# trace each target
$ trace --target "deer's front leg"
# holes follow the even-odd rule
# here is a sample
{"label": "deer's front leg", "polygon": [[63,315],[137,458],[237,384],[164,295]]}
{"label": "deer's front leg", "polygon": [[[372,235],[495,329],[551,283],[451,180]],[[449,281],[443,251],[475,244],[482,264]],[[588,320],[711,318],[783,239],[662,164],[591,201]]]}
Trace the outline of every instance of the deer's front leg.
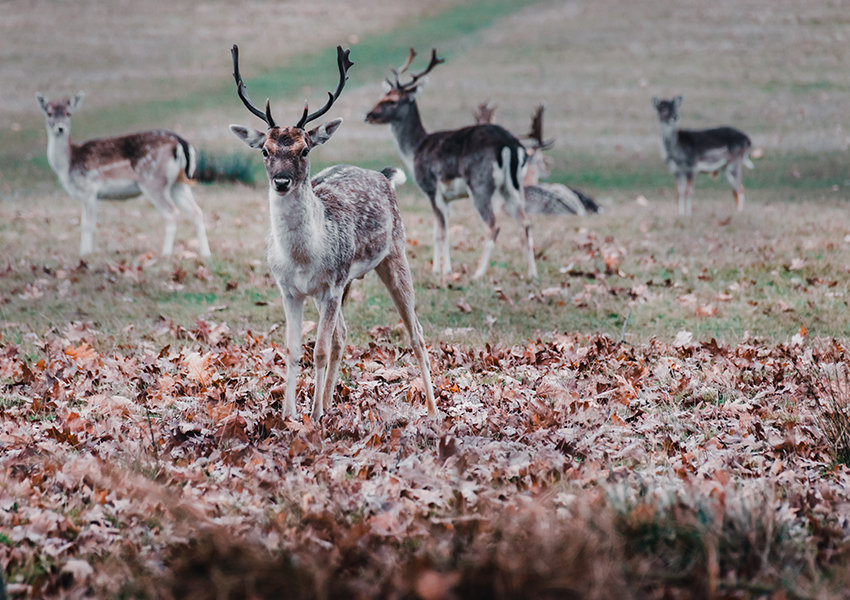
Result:
{"label": "deer's front leg", "polygon": [[433,274],[451,275],[452,270],[450,256],[450,252],[448,232],[449,207],[439,190],[436,190],[432,199],[432,205],[435,215],[434,233]]}
{"label": "deer's front leg", "polygon": [[81,224],[81,237],[80,254],[85,255],[93,252],[93,244],[94,232],[96,227],[98,203],[96,195],[92,195],[81,200],[82,207]]}
{"label": "deer's front leg", "polygon": [[694,173],[688,173],[686,180],[685,190],[686,206],[686,212],[687,216],[691,216],[691,201],[693,193],[694,185]]}
{"label": "deer's front leg", "polygon": [[296,404],[296,390],[298,370],[302,351],[301,342],[301,337],[303,322],[303,298],[290,296],[283,292],[283,302],[286,319],[287,358],[286,363],[286,382],[284,416],[290,415],[295,419],[297,415]]}
{"label": "deer's front leg", "polygon": [[[313,421],[317,421],[322,417],[324,410],[326,376],[331,350],[332,339],[338,322],[338,314],[340,307],[341,294],[336,294],[321,301],[317,301],[317,306],[319,313],[319,320],[314,352],[315,385],[312,414]],[[334,381],[326,383],[331,387],[328,391],[327,405],[330,406],[332,399]]]}
{"label": "deer's front leg", "polygon": [[687,177],[685,173],[681,173],[676,175],[676,180],[677,190],[679,198],[679,212],[680,216],[684,216],[686,208],[685,206],[686,200]]}

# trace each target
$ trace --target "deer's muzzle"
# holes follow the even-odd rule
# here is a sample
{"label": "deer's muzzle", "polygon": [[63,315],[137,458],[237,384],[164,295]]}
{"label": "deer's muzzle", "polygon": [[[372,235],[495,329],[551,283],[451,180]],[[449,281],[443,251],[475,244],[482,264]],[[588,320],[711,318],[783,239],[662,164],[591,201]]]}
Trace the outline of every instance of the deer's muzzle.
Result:
{"label": "deer's muzzle", "polygon": [[293,181],[291,177],[282,175],[278,175],[273,178],[272,183],[276,192],[281,193],[285,193],[289,191],[292,185]]}

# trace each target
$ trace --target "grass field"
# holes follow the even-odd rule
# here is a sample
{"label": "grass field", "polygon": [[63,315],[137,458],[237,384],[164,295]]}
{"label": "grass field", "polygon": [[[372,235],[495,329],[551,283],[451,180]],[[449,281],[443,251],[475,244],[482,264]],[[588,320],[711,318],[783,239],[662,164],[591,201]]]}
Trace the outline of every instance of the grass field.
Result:
{"label": "grass field", "polygon": [[[844,341],[849,336],[850,60],[850,20],[845,2],[539,1],[308,3],[60,3],[11,0],[0,18],[0,446],[0,557],[12,597],[275,597],[283,587],[304,598],[361,597],[848,598],[850,542],[848,443],[829,435],[829,415],[848,415]],[[485,231],[469,201],[454,203],[451,222],[453,277],[443,286],[431,274],[432,211],[412,181],[399,189],[420,317],[432,357],[442,422],[422,421],[420,382],[391,301],[374,274],[355,284],[345,311],[350,333],[338,394],[341,406],[320,424],[279,419],[285,335],[279,294],[264,262],[269,210],[261,164],[253,157],[257,185],[195,185],[194,193],[205,213],[213,258],[201,260],[190,223],[180,223],[174,257],[159,257],[164,222],[143,199],[101,205],[94,255],[79,260],[80,208],[60,187],[45,158],[46,135],[33,93],[57,97],[85,89],[86,101],[72,123],[74,141],[160,126],[178,131],[199,149],[221,157],[245,151],[227,124],[261,125],[239,102],[232,83],[229,47],[240,45],[242,70],[256,103],[269,96],[279,121],[296,120],[305,97],[317,105],[334,80],[333,46],[352,48],[351,81],[331,114],[346,120],[332,141],[313,154],[313,172],[335,162],[400,166],[388,128],[362,122],[382,93],[381,81],[414,44],[422,57],[434,45],[448,61],[435,69],[418,102],[428,130],[470,125],[474,108],[485,99],[498,106],[495,122],[525,134],[534,106],[547,101],[546,137],[555,137],[553,180],[593,194],[606,211],[598,216],[532,219],[540,281],[526,280],[517,225],[505,215],[486,279],[471,281]],[[747,132],[764,154],[744,176],[748,201],[740,214],[724,181],[698,177],[692,218],[678,217],[675,184],[659,157],[659,132],[650,99],[684,93],[683,127],[729,124]],[[312,393],[312,359],[306,351],[298,398],[304,411]]]}

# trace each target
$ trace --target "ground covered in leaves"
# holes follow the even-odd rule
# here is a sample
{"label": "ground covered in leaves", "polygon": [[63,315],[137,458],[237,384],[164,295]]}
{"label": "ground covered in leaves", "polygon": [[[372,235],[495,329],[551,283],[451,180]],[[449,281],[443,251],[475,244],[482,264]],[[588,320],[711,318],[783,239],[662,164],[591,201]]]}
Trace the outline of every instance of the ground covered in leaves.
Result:
{"label": "ground covered in leaves", "polygon": [[[11,597],[234,598],[441,598],[847,598],[850,543],[850,470],[838,460],[823,424],[824,404],[837,396],[823,392],[846,380],[834,375],[848,357],[841,344],[812,342],[803,330],[787,345],[697,343],[684,331],[672,342],[634,346],[601,336],[551,334],[519,346],[473,349],[445,344],[430,349],[442,420],[425,419],[421,381],[411,353],[386,339],[347,349],[335,406],[321,423],[280,419],[285,350],[269,336],[201,319],[189,329],[164,320],[160,329],[136,346],[104,348],[92,324],[79,321],[34,342],[34,353],[5,340],[0,358],[0,554]],[[313,385],[308,350],[299,384],[299,406],[305,413]]]}

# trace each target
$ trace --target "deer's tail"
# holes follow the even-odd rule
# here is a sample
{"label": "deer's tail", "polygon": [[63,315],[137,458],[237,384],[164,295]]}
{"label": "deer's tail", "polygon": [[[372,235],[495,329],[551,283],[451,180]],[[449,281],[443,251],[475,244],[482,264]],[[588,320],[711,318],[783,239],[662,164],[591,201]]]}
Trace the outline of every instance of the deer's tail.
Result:
{"label": "deer's tail", "polygon": [[182,149],[184,160],[184,171],[186,178],[190,180],[193,179],[195,173],[197,160],[196,157],[196,152],[193,146],[181,137],[175,134],[175,138],[179,143]]}
{"label": "deer's tail", "polygon": [[603,207],[597,204],[593,198],[582,192],[574,188],[568,188],[577,196],[584,207],[587,213],[600,214],[604,212]]}
{"label": "deer's tail", "polygon": [[503,171],[504,175],[504,183],[506,190],[514,190],[518,196],[521,189],[521,183],[525,176],[528,165],[528,158],[524,147],[518,141],[516,144],[506,145],[501,149],[500,156],[501,161],[499,165]]}
{"label": "deer's tail", "polygon": [[404,184],[407,180],[405,173],[400,169],[390,167],[386,167],[380,171],[389,181],[392,188],[394,190],[399,186]]}

